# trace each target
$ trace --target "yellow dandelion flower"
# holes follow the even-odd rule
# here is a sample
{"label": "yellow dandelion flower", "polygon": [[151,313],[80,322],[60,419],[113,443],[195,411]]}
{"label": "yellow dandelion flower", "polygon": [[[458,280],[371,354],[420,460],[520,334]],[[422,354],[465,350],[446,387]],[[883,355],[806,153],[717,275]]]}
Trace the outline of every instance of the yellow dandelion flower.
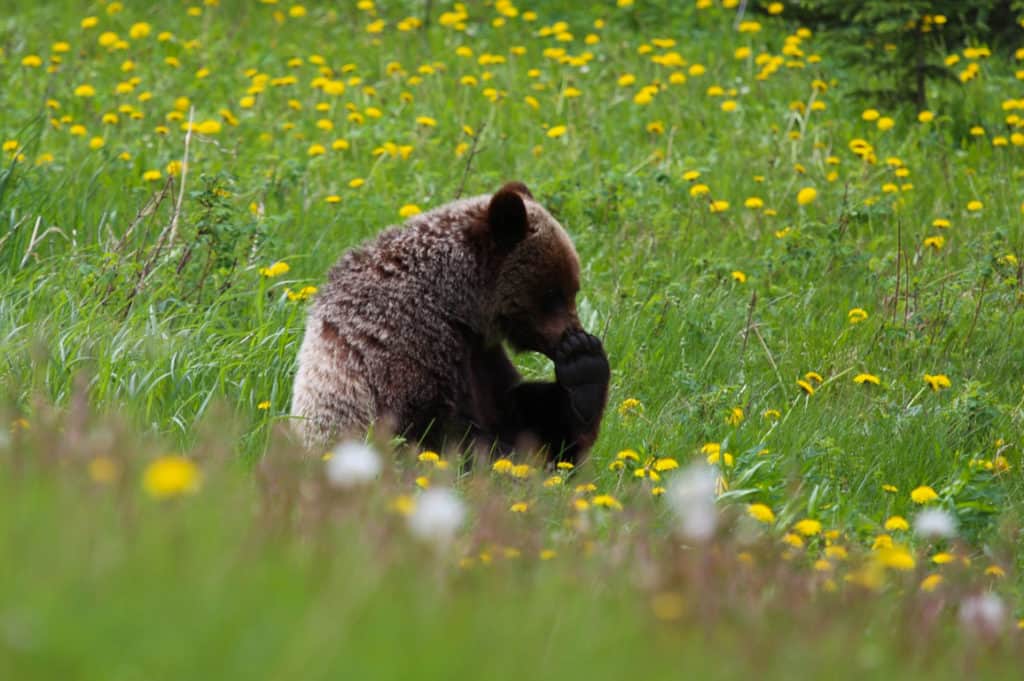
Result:
{"label": "yellow dandelion flower", "polygon": [[906,519],[900,516],[891,516],[884,522],[884,528],[888,531],[905,531],[909,530],[909,524]]}
{"label": "yellow dandelion flower", "polygon": [[91,85],[87,84],[83,84],[78,86],[74,89],[74,95],[78,97],[88,98],[95,96],[96,92],[95,88]]}
{"label": "yellow dandelion flower", "polygon": [[822,526],[819,521],[811,519],[804,519],[794,524],[794,530],[804,536],[813,536],[821,532]]}
{"label": "yellow dandelion flower", "polygon": [[426,116],[418,116],[415,120],[417,124],[427,127],[437,127],[437,122],[434,118]]}
{"label": "yellow dandelion flower", "polygon": [[567,127],[564,125],[558,125],[550,127],[546,133],[549,138],[557,138],[563,136],[567,131]]}
{"label": "yellow dandelion flower", "polygon": [[492,463],[492,471],[501,474],[510,474],[514,466],[513,462],[510,460],[505,458],[501,458]]}
{"label": "yellow dandelion flower", "polygon": [[431,463],[435,464],[440,461],[440,457],[438,453],[429,450],[425,450],[418,455],[417,458],[419,462]]}
{"label": "yellow dandelion flower", "polygon": [[800,549],[804,547],[805,543],[802,537],[797,534],[791,532],[786,534],[782,538],[782,542],[793,548]]}
{"label": "yellow dandelion flower", "polygon": [[705,195],[710,193],[710,188],[705,184],[695,184],[690,188],[689,192],[692,197],[697,197]]}
{"label": "yellow dandelion flower", "polygon": [[557,475],[552,475],[547,478],[543,483],[544,487],[548,487],[548,488],[560,486],[564,484],[564,480],[561,476]]}
{"label": "yellow dandelion flower", "polygon": [[729,425],[738,426],[744,419],[744,412],[742,408],[738,407],[733,407],[730,411],[729,415],[727,416],[726,421]]}
{"label": "yellow dandelion flower", "polygon": [[916,561],[910,551],[904,547],[895,545],[890,547],[882,548],[875,552],[875,558],[882,566],[901,571],[908,571],[913,570],[916,565]]}
{"label": "yellow dandelion flower", "polygon": [[404,204],[399,210],[399,216],[403,218],[407,218],[421,213],[421,209],[417,205],[413,204]]}
{"label": "yellow dandelion flower", "polygon": [[741,271],[738,270],[731,272],[732,279],[740,283],[746,283],[747,279],[747,275]]}
{"label": "yellow dandelion flower", "polygon": [[967,210],[971,212],[978,212],[982,210],[984,206],[983,202],[979,200],[973,200],[967,203]]}
{"label": "yellow dandelion flower", "polygon": [[656,459],[654,466],[655,471],[662,472],[679,468],[678,460],[672,458],[664,457]]}
{"label": "yellow dandelion flower", "polygon": [[937,251],[942,249],[945,245],[946,241],[945,237],[941,236],[932,236],[924,239],[923,246],[931,248]]}
{"label": "yellow dandelion flower", "polygon": [[312,144],[307,150],[307,155],[311,157],[315,157],[323,155],[327,152],[323,145],[316,143],[318,144]]}
{"label": "yellow dandelion flower", "polygon": [[868,312],[861,308],[851,308],[847,314],[849,323],[854,324],[860,323],[868,318]]}
{"label": "yellow dandelion flower", "polygon": [[947,375],[941,374],[936,375],[924,374],[924,380],[933,391],[937,392],[942,389],[951,387],[951,382]]}
{"label": "yellow dandelion flower", "polygon": [[934,489],[929,486],[923,486],[916,487],[910,494],[912,501],[918,504],[924,504],[938,499],[938,496]]}
{"label": "yellow dandelion flower", "polygon": [[197,492],[201,484],[201,473],[197,465],[189,458],[178,455],[166,455],[156,459],[147,466],[143,476],[143,488],[152,498],[163,499],[176,497]]}
{"label": "yellow dandelion flower", "polygon": [[526,502],[516,502],[511,505],[509,510],[513,513],[525,513],[528,509],[530,505]]}
{"label": "yellow dandelion flower", "polygon": [[268,399],[257,403],[257,409],[262,411],[269,410],[271,403]]}
{"label": "yellow dandelion flower", "polygon": [[616,459],[620,461],[630,460],[635,462],[639,462],[640,458],[638,453],[635,451],[630,449],[626,449],[621,451],[616,454]]}
{"label": "yellow dandelion flower", "polygon": [[814,202],[817,197],[817,190],[812,187],[805,187],[800,189],[797,195],[797,202],[800,206],[804,206]]}
{"label": "yellow dandelion flower", "polygon": [[747,512],[749,516],[762,523],[770,524],[775,522],[775,516],[771,508],[764,504],[756,503],[747,506]]}
{"label": "yellow dandelion flower", "polygon": [[825,548],[824,552],[827,557],[834,560],[845,560],[848,556],[848,552],[845,547],[837,545],[833,545]]}
{"label": "yellow dandelion flower", "polygon": [[267,267],[259,268],[258,273],[262,276],[268,278],[276,277],[288,273],[290,270],[290,266],[285,262],[281,261],[277,261]]}
{"label": "yellow dandelion flower", "polygon": [[942,584],[944,578],[940,574],[932,573],[923,578],[919,587],[922,591],[928,592],[932,592]]}
{"label": "yellow dandelion flower", "polygon": [[430,479],[426,476],[418,476],[415,480],[416,486],[422,489],[426,489],[430,487]]}
{"label": "yellow dandelion flower", "polygon": [[728,201],[722,200],[713,200],[709,205],[709,211],[713,213],[718,213],[727,211],[730,205]]}
{"label": "yellow dandelion flower", "polygon": [[142,176],[142,180],[149,182],[160,180],[162,178],[162,174],[160,170],[154,170],[149,170],[144,172]]}
{"label": "yellow dandelion flower", "polygon": [[362,178],[355,178],[350,180],[348,184],[349,187],[354,189],[362,187],[365,183],[365,180]]}
{"label": "yellow dandelion flower", "polygon": [[992,564],[987,567],[984,571],[984,575],[999,578],[1005,577],[1006,574],[1004,569],[998,565]]}
{"label": "yellow dandelion flower", "polygon": [[510,473],[514,478],[524,479],[532,475],[535,470],[528,464],[520,464],[512,466]]}
{"label": "yellow dandelion flower", "polygon": [[622,504],[611,495],[604,494],[595,496],[591,499],[591,503],[596,506],[613,510],[622,510]]}
{"label": "yellow dandelion flower", "polygon": [[878,376],[868,373],[862,373],[856,375],[853,380],[855,384],[865,384],[880,385],[880,380]]}
{"label": "yellow dandelion flower", "polygon": [[797,384],[801,390],[802,390],[809,396],[814,395],[815,389],[809,382],[802,379],[798,379]]}
{"label": "yellow dandelion flower", "polygon": [[764,206],[764,202],[761,198],[757,197],[748,197],[744,202],[744,207],[752,209],[759,209]]}
{"label": "yellow dandelion flower", "polygon": [[919,112],[917,118],[920,123],[929,123],[933,121],[935,117],[934,113],[925,109],[924,111]]}

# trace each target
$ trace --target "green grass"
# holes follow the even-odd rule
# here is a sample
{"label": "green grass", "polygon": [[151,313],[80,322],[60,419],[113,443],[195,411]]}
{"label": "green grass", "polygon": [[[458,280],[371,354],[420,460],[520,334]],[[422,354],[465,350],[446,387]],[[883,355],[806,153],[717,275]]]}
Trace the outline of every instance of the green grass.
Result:
{"label": "green grass", "polygon": [[[455,675],[620,677],[627,672],[671,673],[684,663],[699,672],[786,674],[797,663],[832,669],[847,640],[869,626],[848,675],[878,668],[942,675],[979,663],[950,616],[930,649],[949,665],[927,670],[884,633],[887,619],[914,608],[916,584],[906,580],[844,617],[813,597],[790,631],[759,620],[708,619],[688,609],[687,627],[719,627],[705,637],[675,623],[653,623],[640,547],[671,543],[671,520],[645,480],[608,469],[621,449],[687,462],[711,441],[736,458],[722,473],[726,514],[763,502],[776,513],[763,570],[809,575],[826,542],[817,536],[798,558],[780,561],[780,539],[796,520],[814,517],[855,553],[869,550],[889,515],[914,516],[910,490],[929,484],[959,521],[975,585],[1016,594],[1021,506],[1024,334],[1024,203],[1018,105],[1020,62],[1002,52],[980,61],[980,76],[962,85],[936,83],[928,93],[935,121],[920,124],[916,111],[853,98],[875,76],[838,60],[828,40],[813,34],[763,80],[758,55],[778,55],[797,25],[760,15],[761,31],[737,33],[735,10],[548,2],[495,27],[496,8],[472,5],[465,32],[443,20],[444,2],[427,30],[400,31],[396,24],[424,7],[308,6],[306,17],[288,17],[288,6],[225,1],[192,17],[181,4],[126,7],[64,1],[19,7],[0,18],[0,143],[10,141],[0,172],[0,382],[12,420],[25,418],[35,441],[7,447],[26,461],[4,466],[6,571],[0,625],[0,664],[26,677],[326,676],[351,665],[353,676]],[[251,512],[265,497],[254,472],[285,423],[305,303],[285,294],[319,284],[338,255],[395,222],[406,203],[429,209],[463,194],[490,193],[508,179],[522,179],[570,231],[583,262],[581,318],[605,343],[614,372],[609,408],[594,455],[571,482],[591,481],[626,504],[621,528],[595,534],[600,556],[622,551],[621,574],[583,561],[536,562],[535,550],[583,542],[566,530],[573,494],[497,483],[500,503],[536,499],[523,569],[419,574],[420,559],[397,532],[367,541],[351,518],[311,541],[290,522],[270,533]],[[140,495],[136,477],[150,458],[171,450],[243,461],[194,496],[162,506]],[[113,422],[160,445],[111,450],[126,466],[124,493],[93,489],[82,462],[111,453],[93,445]],[[169,179],[168,163],[184,159],[188,116],[221,129],[188,138],[188,180]],[[335,96],[310,87],[321,72],[313,53],[347,86]],[[388,496],[413,491],[414,466],[404,454]],[[894,534],[917,554],[920,578],[935,547]],[[530,376],[550,376],[549,362],[524,355],[518,363]],[[866,163],[849,148],[856,137],[873,144],[877,163]],[[887,132],[861,117],[870,106],[895,121]],[[795,383],[811,370],[825,379],[809,397]],[[952,387],[932,393],[923,374],[948,374]],[[106,30],[129,42],[123,51],[97,44]],[[258,269],[286,261],[289,273],[265,279]],[[633,99],[649,83],[662,88],[647,105]],[[562,64],[549,49],[561,47],[586,65]],[[816,201],[801,207],[795,197],[804,186],[817,189]],[[487,550],[472,542],[459,544],[456,559]],[[763,617],[790,612],[777,594]],[[687,63],[664,66],[650,60],[671,52]],[[627,397],[642,402],[641,413],[617,411]],[[546,35],[563,19],[572,41]],[[981,575],[993,563],[1007,571],[1003,581]],[[54,461],[64,450],[82,453],[74,465]],[[130,38],[132,25],[149,22],[150,35]],[[877,375],[880,386],[853,383],[860,373]],[[732,593],[726,611],[743,611],[744,598]],[[866,321],[849,323],[852,307],[868,311]],[[729,201],[725,212],[710,212],[710,200]],[[95,88],[93,98],[73,94],[84,83]],[[300,475],[318,480],[314,461]],[[379,551],[401,555],[381,566]]]}

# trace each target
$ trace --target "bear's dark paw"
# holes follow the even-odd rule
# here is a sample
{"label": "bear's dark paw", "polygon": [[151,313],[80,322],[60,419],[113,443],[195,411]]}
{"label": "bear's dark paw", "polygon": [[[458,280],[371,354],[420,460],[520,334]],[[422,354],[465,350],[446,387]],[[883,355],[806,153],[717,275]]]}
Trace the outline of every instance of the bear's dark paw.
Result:
{"label": "bear's dark paw", "polygon": [[562,340],[555,354],[555,369],[557,382],[568,394],[569,415],[576,423],[576,428],[587,430],[591,429],[599,422],[605,405],[610,375],[610,367],[601,342],[597,337],[582,331],[570,331]]}
{"label": "bear's dark paw", "polygon": [[574,330],[566,333],[556,349],[554,358],[556,378],[559,384],[570,391],[577,387],[596,385],[607,386],[610,378],[610,367],[600,339],[593,335],[581,330]]}

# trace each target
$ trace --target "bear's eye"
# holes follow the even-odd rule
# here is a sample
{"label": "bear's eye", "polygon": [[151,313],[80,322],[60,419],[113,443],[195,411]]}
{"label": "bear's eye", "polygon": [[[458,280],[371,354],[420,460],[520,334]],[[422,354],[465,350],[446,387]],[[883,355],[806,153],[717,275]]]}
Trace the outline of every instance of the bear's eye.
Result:
{"label": "bear's eye", "polygon": [[559,311],[565,307],[566,302],[563,293],[557,289],[550,289],[545,291],[541,298],[541,305],[543,313],[548,314],[552,314]]}

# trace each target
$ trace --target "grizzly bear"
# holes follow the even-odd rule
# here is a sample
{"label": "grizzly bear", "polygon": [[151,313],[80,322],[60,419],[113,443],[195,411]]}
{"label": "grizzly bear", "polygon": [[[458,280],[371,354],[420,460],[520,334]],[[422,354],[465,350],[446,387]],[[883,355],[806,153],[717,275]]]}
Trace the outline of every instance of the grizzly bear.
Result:
{"label": "grizzly bear", "polygon": [[[386,422],[390,429],[433,448],[469,445],[492,453],[527,448],[545,451],[552,461],[576,461],[595,443],[606,402],[610,369],[601,341],[581,328],[576,309],[580,269],[579,258],[564,228],[537,202],[524,184],[512,181],[493,194],[450,202],[384,231],[375,240],[345,254],[335,266],[310,307],[294,385],[292,411],[296,428],[308,447],[322,446],[343,437],[361,436],[374,422]],[[539,351],[554,361],[555,382],[524,382],[503,348],[504,341],[517,351]]]}

